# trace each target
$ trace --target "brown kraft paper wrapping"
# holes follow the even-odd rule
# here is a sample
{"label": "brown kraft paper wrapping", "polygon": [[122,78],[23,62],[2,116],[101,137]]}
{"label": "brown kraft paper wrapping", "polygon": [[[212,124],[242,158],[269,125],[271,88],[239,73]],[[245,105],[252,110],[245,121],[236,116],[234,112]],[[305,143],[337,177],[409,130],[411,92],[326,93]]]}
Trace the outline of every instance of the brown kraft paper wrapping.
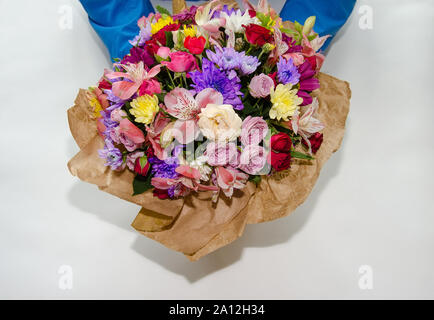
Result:
{"label": "brown kraft paper wrapping", "polygon": [[310,193],[324,164],[339,147],[343,138],[351,93],[348,83],[320,72],[319,79],[322,87],[313,93],[318,99],[320,104],[317,117],[326,124],[323,144],[312,161],[293,160],[290,170],[268,177],[264,177],[258,187],[250,182],[244,190],[237,190],[232,199],[220,198],[216,204],[212,204],[210,192],[202,192],[193,194],[183,199],[171,200],[161,200],[153,196],[152,191],[148,191],[140,195],[132,196],[132,181],[135,175],[128,170],[117,172],[110,170],[98,156],[98,149],[103,148],[103,141],[97,133],[95,121],[92,117],[91,108],[86,97],[86,90],[80,90],[74,106],[68,110],[68,118],[72,134],[81,151],[69,161],[68,166],[72,174],[87,182],[95,184],[102,190],[143,207],[131,225],[144,235],[157,241],[174,250],[182,252],[191,260],[197,260],[203,256],[233,241],[242,235],[246,224],[265,222],[287,216],[305,200]]}
{"label": "brown kraft paper wrapping", "polygon": [[[288,215],[296,209],[309,195],[319,175],[322,166],[339,147],[343,138],[350,101],[351,93],[348,83],[320,72],[319,77],[321,87],[312,94],[318,98],[320,105],[316,116],[325,124],[323,144],[312,161],[293,160],[290,169],[262,179],[258,187],[249,182],[244,190],[236,190],[231,200],[221,197],[216,204],[212,203],[210,192],[195,193],[183,199],[171,200],[161,200],[153,196],[151,190],[139,195],[133,196],[132,181],[135,175],[127,169],[122,172],[111,171],[98,156],[98,149],[103,148],[103,141],[97,133],[95,120],[92,116],[92,109],[86,97],[86,90],[80,90],[73,107],[68,110],[68,118],[71,132],[81,151],[69,161],[68,166],[71,173],[84,181],[95,184],[102,190],[143,207],[131,225],[142,234],[161,243],[171,249],[184,253],[190,260],[194,261],[232,242],[242,235],[246,224],[251,224],[274,220]],[[173,3],[174,9],[185,8],[185,2],[181,0]],[[223,3],[232,3],[227,0]]]}

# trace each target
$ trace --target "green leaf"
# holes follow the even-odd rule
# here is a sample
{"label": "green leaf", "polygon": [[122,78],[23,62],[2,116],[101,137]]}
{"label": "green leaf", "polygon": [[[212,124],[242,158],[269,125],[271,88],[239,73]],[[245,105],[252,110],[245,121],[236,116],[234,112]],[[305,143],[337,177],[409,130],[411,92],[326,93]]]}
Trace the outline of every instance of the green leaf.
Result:
{"label": "green leaf", "polygon": [[156,9],[159,13],[169,15],[169,16],[171,15],[169,11],[165,8],[160,6],[161,5],[157,5],[156,8]]}
{"label": "green leaf", "polygon": [[170,31],[165,31],[166,41],[166,47],[173,48],[174,46],[173,37],[173,33]]}
{"label": "green leaf", "polygon": [[259,185],[260,181],[261,183],[262,177],[259,175],[250,175],[249,178],[250,181],[254,182],[256,186]]}
{"label": "green leaf", "polygon": [[302,153],[297,151],[291,151],[291,155],[293,158],[304,159],[311,160],[315,159],[315,158],[307,154]]}
{"label": "green leaf", "polygon": [[149,174],[145,177],[140,175],[136,175],[133,181],[133,196],[141,194],[150,189],[154,187],[151,184],[152,175],[150,174]]}

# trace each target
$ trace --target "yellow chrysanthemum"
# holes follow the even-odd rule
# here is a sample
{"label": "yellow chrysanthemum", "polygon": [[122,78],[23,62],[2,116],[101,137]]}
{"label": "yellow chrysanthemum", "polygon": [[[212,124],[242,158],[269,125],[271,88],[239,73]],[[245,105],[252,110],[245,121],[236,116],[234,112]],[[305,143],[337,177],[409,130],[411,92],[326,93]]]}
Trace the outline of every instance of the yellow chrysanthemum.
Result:
{"label": "yellow chrysanthemum", "polygon": [[187,36],[194,37],[195,37],[197,32],[197,31],[195,27],[196,26],[192,26],[188,27],[185,24],[183,27],[183,32],[186,38]]}
{"label": "yellow chrysanthemum", "polygon": [[93,116],[96,118],[102,117],[101,113],[100,113],[103,109],[99,101],[93,92],[93,88],[89,88],[86,95],[88,99],[89,103],[92,108],[93,112]]}
{"label": "yellow chrysanthemum", "polygon": [[171,24],[175,23],[172,18],[173,17],[167,16],[163,17],[161,17],[158,21],[152,24],[151,25],[151,33],[154,34],[161,30],[164,27]]}
{"label": "yellow chrysanthemum", "polygon": [[140,123],[149,124],[152,122],[155,116],[159,109],[158,104],[158,100],[157,96],[153,96],[144,94],[144,95],[139,97],[133,100],[130,105],[131,105],[130,113],[135,116],[135,121]]}
{"label": "yellow chrysanthemum", "polygon": [[299,107],[303,100],[303,99],[297,96],[298,89],[293,89],[291,84],[282,85],[284,84],[279,84],[276,88],[271,90],[270,98],[273,105],[269,112],[270,119],[274,119],[288,121],[289,119]]}

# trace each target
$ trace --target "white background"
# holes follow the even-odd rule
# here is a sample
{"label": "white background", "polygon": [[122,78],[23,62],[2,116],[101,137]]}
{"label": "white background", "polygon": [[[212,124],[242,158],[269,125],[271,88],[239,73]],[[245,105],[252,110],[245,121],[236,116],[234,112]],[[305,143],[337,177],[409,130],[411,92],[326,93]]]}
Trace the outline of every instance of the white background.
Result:
{"label": "white background", "polygon": [[[434,131],[433,56],[434,2],[430,0],[405,0],[358,1],[350,19],[329,50],[323,71],[350,82],[353,93],[345,138],[342,147],[325,166],[314,190],[306,202],[289,217],[269,223],[249,226],[241,239],[193,264],[182,255],[136,233],[130,225],[139,208],[108,194],[71,176],[65,164],[78,150],[69,132],[65,110],[72,105],[79,88],[95,84],[110,61],[103,45],[89,25],[85,13],[77,1],[69,0],[0,0],[0,87],[0,298],[44,298],[66,299],[75,298],[190,299],[272,298],[276,299],[311,298],[377,299],[382,298],[434,298],[434,212],[433,197]],[[73,286],[71,290],[60,290],[58,270],[63,265],[72,266]],[[359,286],[359,267],[369,265],[373,272],[373,289],[364,291]],[[361,30],[359,8],[369,4],[373,10],[373,30]],[[61,5],[72,6],[73,23],[71,30],[59,28]],[[284,2],[275,0],[272,5],[279,11]]]}

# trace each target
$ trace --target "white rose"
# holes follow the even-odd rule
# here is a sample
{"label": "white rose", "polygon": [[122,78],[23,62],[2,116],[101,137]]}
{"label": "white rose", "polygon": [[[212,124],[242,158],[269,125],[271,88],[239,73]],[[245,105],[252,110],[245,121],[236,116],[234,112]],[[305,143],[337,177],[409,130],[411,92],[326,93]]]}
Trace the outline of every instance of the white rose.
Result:
{"label": "white rose", "polygon": [[203,135],[207,138],[214,141],[234,141],[241,133],[242,120],[236,113],[231,105],[221,105],[209,104],[204,108],[202,109],[199,118],[198,125]]}

